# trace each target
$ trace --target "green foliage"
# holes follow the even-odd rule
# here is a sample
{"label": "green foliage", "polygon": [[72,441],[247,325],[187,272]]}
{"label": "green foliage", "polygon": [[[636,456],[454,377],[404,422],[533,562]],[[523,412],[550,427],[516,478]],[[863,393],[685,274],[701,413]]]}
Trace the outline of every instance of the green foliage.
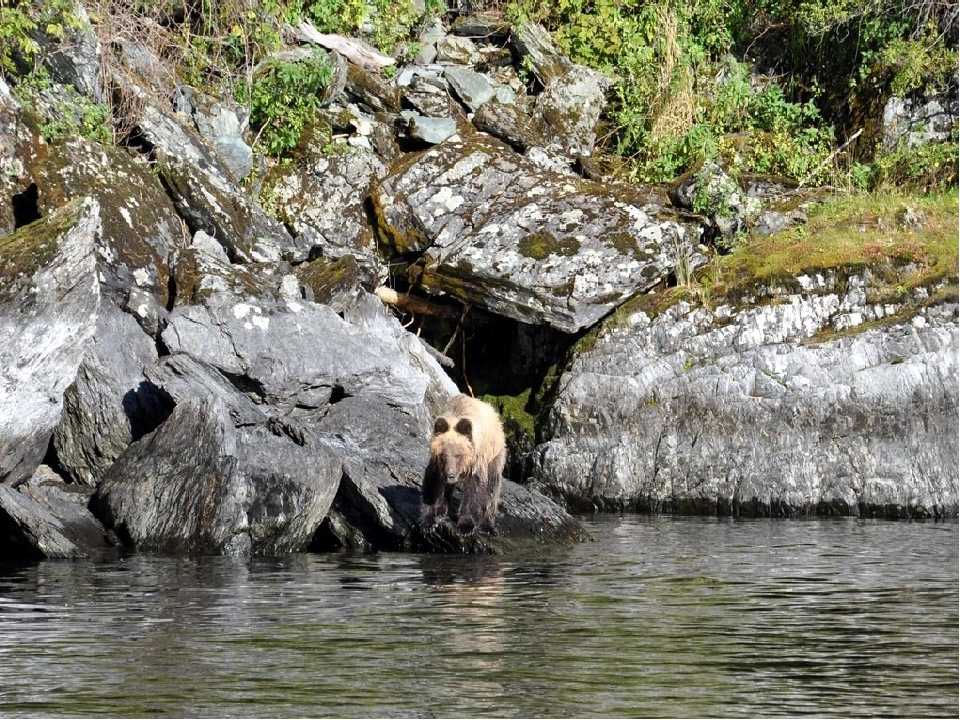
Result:
{"label": "green foliage", "polygon": [[304,4],[303,13],[321,32],[330,33],[354,33],[360,28],[367,16],[367,9],[364,0],[315,0]]}
{"label": "green foliage", "polygon": [[39,119],[39,129],[42,136],[47,142],[55,142],[72,137],[79,137],[102,143],[112,143],[112,121],[110,109],[106,104],[97,103],[82,95],[72,86],[59,85],[53,86],[47,73],[42,67],[37,67],[28,75],[20,79],[13,92],[19,102]]}
{"label": "green foliage", "polygon": [[249,103],[251,110],[251,125],[257,130],[260,141],[270,155],[280,156],[291,150],[298,144],[304,129],[311,120],[321,103],[323,94],[331,78],[331,70],[324,56],[318,54],[312,58],[295,62],[270,61],[255,77],[248,92],[243,85],[237,90],[240,101]]}
{"label": "green foliage", "polygon": [[869,178],[869,186],[874,189],[890,189],[896,187],[908,188],[925,193],[940,191],[956,186],[958,181],[958,154],[960,150],[956,137],[952,141],[928,143],[914,147],[904,144],[890,152],[878,154],[873,163]]}
{"label": "green foliage", "polygon": [[[715,157],[743,172],[779,174],[808,184],[865,182],[862,167],[856,180],[842,178],[854,164],[845,155],[828,162],[839,135],[849,135],[863,124],[863,116],[876,117],[886,95],[943,89],[956,72],[957,56],[948,4],[905,0],[564,0],[510,0],[506,11],[512,21],[536,20],[551,30],[559,47],[576,61],[601,70],[616,78],[613,101],[608,109],[610,147],[628,158],[636,179],[663,182]],[[747,55],[769,75],[751,75],[751,66],[733,59]],[[870,152],[869,134],[858,153]]]}
{"label": "green foliage", "polygon": [[17,72],[19,62],[31,67],[41,48],[34,36],[43,33],[53,38],[63,39],[68,30],[78,28],[79,20],[73,12],[73,3],[69,0],[44,0],[40,2],[32,2],[28,0],[0,0],[0,72],[10,75]]}

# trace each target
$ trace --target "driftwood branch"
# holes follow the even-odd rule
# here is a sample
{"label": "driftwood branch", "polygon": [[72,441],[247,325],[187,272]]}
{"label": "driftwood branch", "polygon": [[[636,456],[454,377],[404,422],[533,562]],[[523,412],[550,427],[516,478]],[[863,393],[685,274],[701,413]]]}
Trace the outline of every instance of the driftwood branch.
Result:
{"label": "driftwood branch", "polygon": [[390,288],[381,285],[374,291],[378,298],[385,304],[407,313],[452,319],[460,318],[460,314],[456,308],[446,305],[435,303],[419,297],[407,294],[401,294]]}
{"label": "driftwood branch", "polygon": [[805,176],[798,184],[798,188],[804,186],[809,179],[815,176],[825,167],[842,151],[853,142],[864,132],[864,128],[860,128],[842,145],[834,150],[831,154],[812,171]]}
{"label": "driftwood branch", "polygon": [[395,59],[378,51],[370,45],[358,39],[350,38],[335,34],[326,34],[319,32],[309,21],[303,21],[295,27],[291,27],[290,31],[297,40],[317,45],[337,52],[355,64],[368,70],[377,70],[396,63]]}

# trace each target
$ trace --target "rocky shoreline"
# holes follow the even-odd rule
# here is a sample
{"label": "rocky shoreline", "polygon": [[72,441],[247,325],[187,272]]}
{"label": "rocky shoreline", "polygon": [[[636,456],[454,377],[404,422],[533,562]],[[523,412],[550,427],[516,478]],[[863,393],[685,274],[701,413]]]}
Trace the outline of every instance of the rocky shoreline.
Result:
{"label": "rocky shoreline", "polygon": [[[955,273],[889,299],[876,293],[896,281],[867,267],[798,275],[712,303],[656,301],[706,262],[706,238],[743,231],[770,232],[804,221],[804,201],[789,188],[735,187],[710,218],[692,213],[689,188],[623,185],[590,168],[590,160],[609,79],[562,56],[536,24],[510,28],[486,16],[460,16],[450,29],[436,23],[425,31],[418,61],[384,75],[358,40],[340,53],[306,24],[291,32],[289,52],[328,59],[334,74],[316,125],[330,132],[307,134],[291,161],[256,172],[243,108],[158,76],[159,62],[129,48],[105,49],[81,26],[82,42],[61,41],[50,92],[111,93],[130,98],[130,134],[120,148],[78,138],[47,144],[40,131],[44,107],[25,108],[0,81],[0,294],[0,559],[87,557],[114,546],[165,553],[270,554],[337,549],[496,552],[526,541],[567,542],[584,535],[565,507],[772,515],[835,514],[921,518],[957,517],[957,305]],[[419,492],[433,413],[458,389],[473,390],[511,397],[539,388],[537,426],[516,442],[495,536],[458,537],[452,532],[425,534],[419,528]],[[695,180],[709,191],[731,181],[717,167]],[[540,79],[534,94],[518,79],[521,66]],[[119,63],[99,62],[107,51],[119,53]]]}

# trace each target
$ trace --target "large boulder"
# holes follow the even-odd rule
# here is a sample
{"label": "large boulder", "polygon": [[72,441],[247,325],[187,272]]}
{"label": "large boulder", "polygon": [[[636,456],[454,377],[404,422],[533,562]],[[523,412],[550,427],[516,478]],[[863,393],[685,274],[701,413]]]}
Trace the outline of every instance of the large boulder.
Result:
{"label": "large boulder", "polygon": [[183,224],[157,176],[146,162],[117,147],[109,147],[76,138],[53,145],[40,145],[35,155],[27,159],[23,185],[35,184],[37,188],[37,212],[44,217],[74,199],[89,197],[97,201],[100,220],[101,249],[98,257],[104,291],[118,307],[129,306],[144,328],[153,333],[170,300],[170,260],[184,244]]}
{"label": "large boulder", "polygon": [[94,506],[124,541],[139,549],[179,553],[242,555],[298,552],[308,549],[333,500],[339,481],[341,464],[334,454],[301,433],[290,433],[281,426],[266,422],[238,425],[225,404],[215,396],[202,396],[179,402],[171,415],[158,429],[131,445],[109,470],[94,499]]}
{"label": "large boulder", "polygon": [[918,290],[912,301],[879,298],[876,276],[838,272],[806,277],[712,309],[681,302],[657,315],[655,297],[646,307],[623,308],[575,359],[558,384],[560,389],[544,434],[551,439],[537,449],[535,478],[541,487],[586,507],[761,514],[798,514],[818,512],[904,517],[957,515],[957,466],[957,297]]}
{"label": "large boulder", "polygon": [[99,206],[93,201],[73,203],[42,221],[27,226],[0,240],[0,335],[5,339],[0,345],[0,483],[14,483],[30,477],[45,455],[52,433],[60,418],[63,393],[71,383],[96,330],[96,319],[101,299],[97,273],[97,242],[100,231]]}
{"label": "large boulder", "polygon": [[57,462],[73,481],[92,484],[125,446],[162,410],[162,404],[141,386],[143,369],[156,361],[156,347],[130,314],[122,312],[111,299],[111,289],[106,279],[119,254],[105,236],[100,206],[94,199],[77,200],[0,240],[0,332],[6,340],[0,347],[0,482],[15,483],[30,476],[50,448],[61,454]]}
{"label": "large boulder", "polygon": [[414,278],[428,292],[450,294],[464,302],[525,323],[544,324],[571,333],[590,326],[630,296],[663,282],[679,263],[691,263],[699,232],[698,224],[665,207],[666,198],[649,188],[605,185],[544,170],[489,136],[475,132],[451,139],[415,158],[404,158],[370,193],[381,230],[398,254],[423,253]]}

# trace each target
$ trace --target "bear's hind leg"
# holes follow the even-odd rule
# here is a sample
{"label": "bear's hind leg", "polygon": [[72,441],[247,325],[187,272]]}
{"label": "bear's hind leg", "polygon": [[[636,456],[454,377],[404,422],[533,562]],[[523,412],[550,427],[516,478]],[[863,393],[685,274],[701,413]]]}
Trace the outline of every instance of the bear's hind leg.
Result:
{"label": "bear's hind leg", "polygon": [[487,470],[487,499],[484,508],[482,528],[488,532],[496,533],[496,518],[502,486],[502,476],[507,453],[503,451],[489,463]]}

